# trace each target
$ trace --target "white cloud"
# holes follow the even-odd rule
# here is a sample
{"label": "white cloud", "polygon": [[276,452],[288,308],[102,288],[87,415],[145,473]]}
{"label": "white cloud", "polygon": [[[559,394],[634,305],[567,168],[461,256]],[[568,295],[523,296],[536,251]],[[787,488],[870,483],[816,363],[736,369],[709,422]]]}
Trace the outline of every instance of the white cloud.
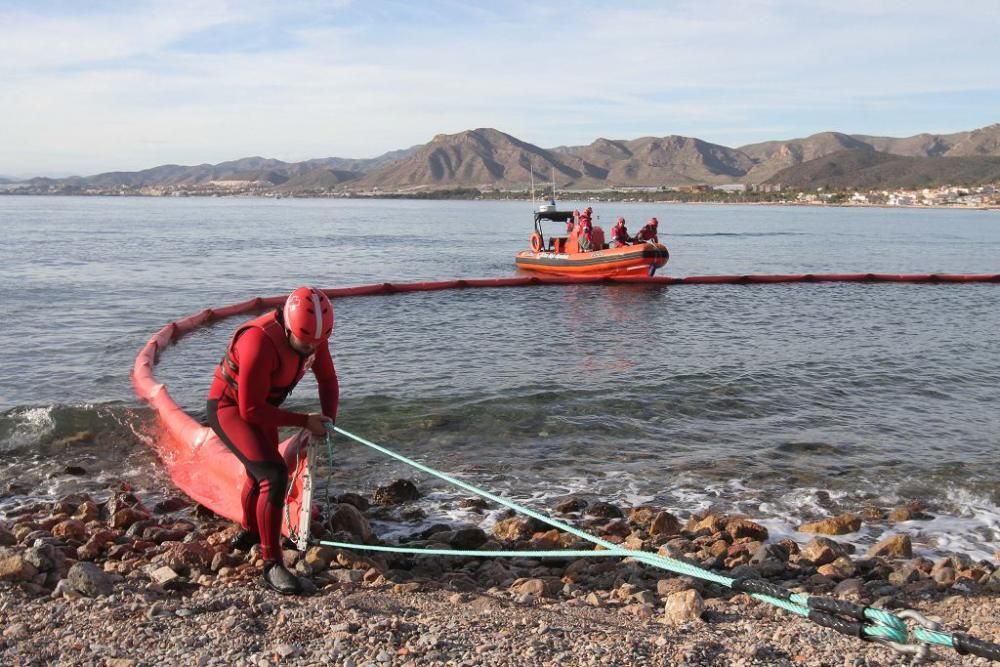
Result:
{"label": "white cloud", "polygon": [[[683,2],[645,7],[522,5],[508,13],[460,3],[423,7],[427,21],[393,23],[392,6],[351,6],[352,16],[377,10],[380,22],[336,20],[341,6],[292,7],[298,15],[333,15],[334,21],[291,21],[283,3],[122,4],[120,11],[92,17],[42,16],[21,11],[0,14],[0,146],[0,174],[70,170],[87,173],[114,168],[137,169],[165,162],[214,162],[257,153],[291,160],[332,155],[367,156],[428,140],[433,134],[489,125],[542,145],[588,142],[597,137],[679,133],[733,138],[730,145],[761,139],[759,127],[773,128],[777,136],[791,136],[805,128],[864,132],[866,127],[832,126],[831,121],[855,122],[861,112],[881,115],[884,122],[906,114],[901,98],[978,89],[1000,92],[995,64],[1000,54],[994,35],[1000,4],[974,3],[975,21],[936,3],[811,2],[806,10],[794,3],[761,0],[752,2]],[[280,21],[292,39],[286,48],[254,52],[190,53],[169,47],[213,27]],[[439,22],[450,15],[461,25]]]}

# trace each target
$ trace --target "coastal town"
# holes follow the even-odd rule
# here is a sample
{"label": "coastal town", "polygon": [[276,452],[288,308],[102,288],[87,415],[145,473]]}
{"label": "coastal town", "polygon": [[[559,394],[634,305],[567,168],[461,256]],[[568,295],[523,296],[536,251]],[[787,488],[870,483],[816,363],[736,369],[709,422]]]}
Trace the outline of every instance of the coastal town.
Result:
{"label": "coastal town", "polygon": [[972,187],[946,186],[933,188],[881,190],[864,192],[856,191],[848,192],[836,191],[798,192],[795,197],[795,203],[820,204],[868,205],[902,207],[948,207],[991,208],[1000,206],[1000,183],[988,185]]}
{"label": "coastal town", "polygon": [[[629,186],[582,190],[556,188],[558,198],[600,201],[687,202],[692,203],[765,203],[788,205],[983,208],[1000,208],[1000,182],[974,186],[945,185],[937,187],[864,190],[824,188],[805,190],[784,188],[779,184],[747,184],[664,186]],[[424,187],[389,190],[376,187],[371,189],[321,188],[282,191],[266,180],[214,180],[193,184],[131,186],[119,184],[110,186],[75,184],[46,179],[36,179],[31,182],[0,184],[0,194],[19,195],[134,196],[143,197],[238,197],[293,198],[408,198],[431,199],[531,199],[531,191],[525,188],[471,187],[435,190]]]}

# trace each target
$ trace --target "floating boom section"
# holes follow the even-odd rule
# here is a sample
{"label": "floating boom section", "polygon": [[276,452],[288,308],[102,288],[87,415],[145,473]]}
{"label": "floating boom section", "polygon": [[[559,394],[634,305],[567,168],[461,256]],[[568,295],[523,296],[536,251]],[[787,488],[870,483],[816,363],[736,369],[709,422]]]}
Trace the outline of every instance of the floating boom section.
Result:
{"label": "floating boom section", "polygon": [[[240,315],[248,315],[283,304],[285,296],[256,299],[215,309],[208,309],[166,325],[151,337],[136,357],[131,378],[137,395],[152,407],[158,417],[154,446],[176,485],[190,497],[218,514],[235,521],[242,521],[241,492],[247,476],[245,468],[208,427],[200,424],[178,406],[164,385],[156,380],[154,370],[161,353],[185,335],[220,320]],[[847,274],[742,275],[674,277],[621,276],[613,277],[537,276],[512,278],[454,280],[434,282],[384,283],[356,287],[323,290],[330,299],[453,289],[520,287],[537,285],[610,284],[688,285],[801,283],[806,282],[904,283],[936,284],[945,283],[1000,283],[1000,274],[892,274],[857,273]],[[290,471],[290,487],[283,519],[283,533],[298,537],[307,531],[311,508],[307,432],[301,429],[297,434],[283,441],[280,448]]]}

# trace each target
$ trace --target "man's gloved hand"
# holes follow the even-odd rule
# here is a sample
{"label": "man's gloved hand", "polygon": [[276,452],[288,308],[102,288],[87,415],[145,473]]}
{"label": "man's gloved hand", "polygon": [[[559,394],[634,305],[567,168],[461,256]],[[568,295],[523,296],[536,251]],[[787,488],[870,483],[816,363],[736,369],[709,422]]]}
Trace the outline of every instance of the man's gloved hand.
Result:
{"label": "man's gloved hand", "polygon": [[307,422],[306,427],[313,436],[321,437],[326,435],[327,431],[327,425],[333,425],[333,420],[319,413],[310,413],[307,417]]}

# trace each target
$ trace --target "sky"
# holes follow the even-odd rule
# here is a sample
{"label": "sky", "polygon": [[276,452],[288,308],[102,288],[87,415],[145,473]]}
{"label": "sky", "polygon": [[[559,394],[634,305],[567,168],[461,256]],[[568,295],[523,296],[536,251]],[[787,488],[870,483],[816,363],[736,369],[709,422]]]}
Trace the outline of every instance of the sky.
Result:
{"label": "sky", "polygon": [[964,131],[1000,122],[1000,3],[995,0],[800,0],[679,0],[606,2],[411,0],[400,1],[188,0],[151,1],[0,0],[0,177],[84,175],[173,164],[213,163],[255,155],[291,161],[325,157],[369,157],[429,141],[437,134],[490,126],[542,147],[589,144],[598,137],[621,139],[678,134],[734,147],[761,141],[801,137],[823,131],[890,136]]}

